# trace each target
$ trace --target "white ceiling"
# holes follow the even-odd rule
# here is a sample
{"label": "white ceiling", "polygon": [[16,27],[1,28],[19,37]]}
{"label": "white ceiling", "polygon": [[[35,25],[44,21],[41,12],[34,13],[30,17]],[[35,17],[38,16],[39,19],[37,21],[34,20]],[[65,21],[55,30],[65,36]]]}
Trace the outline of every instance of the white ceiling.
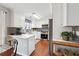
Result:
{"label": "white ceiling", "polygon": [[1,5],[8,8],[12,10],[14,10],[14,12],[15,12],[22,16],[30,16],[34,11],[37,15],[38,14],[44,19],[52,17],[51,16],[51,7],[50,9],[51,5],[50,7],[51,4],[47,3],[0,3],[0,5]]}

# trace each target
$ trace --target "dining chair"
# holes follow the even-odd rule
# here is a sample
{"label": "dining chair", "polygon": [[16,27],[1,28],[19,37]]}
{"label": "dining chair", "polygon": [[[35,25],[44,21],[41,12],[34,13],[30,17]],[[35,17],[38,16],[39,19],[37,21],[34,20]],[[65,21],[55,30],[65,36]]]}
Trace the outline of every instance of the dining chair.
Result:
{"label": "dining chair", "polygon": [[13,51],[11,55],[12,56],[16,56],[17,52],[18,41],[15,39],[13,41],[13,47],[12,45]]}

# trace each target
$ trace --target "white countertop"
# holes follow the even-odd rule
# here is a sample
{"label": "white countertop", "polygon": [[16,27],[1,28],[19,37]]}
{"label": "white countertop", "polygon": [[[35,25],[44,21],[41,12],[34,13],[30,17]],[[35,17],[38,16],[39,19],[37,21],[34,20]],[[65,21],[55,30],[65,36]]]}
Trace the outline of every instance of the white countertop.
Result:
{"label": "white countertop", "polygon": [[7,35],[14,38],[23,38],[21,39],[25,38],[28,38],[32,36],[34,36],[34,34],[24,34],[20,35]]}

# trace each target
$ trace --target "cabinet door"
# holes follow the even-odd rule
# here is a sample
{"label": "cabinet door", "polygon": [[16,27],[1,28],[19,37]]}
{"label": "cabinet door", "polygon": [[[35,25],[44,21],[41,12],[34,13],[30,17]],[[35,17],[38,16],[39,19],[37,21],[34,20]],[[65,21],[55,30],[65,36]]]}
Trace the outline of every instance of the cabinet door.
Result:
{"label": "cabinet door", "polygon": [[32,33],[35,35],[35,39],[40,39],[41,37],[41,32],[35,31]]}
{"label": "cabinet door", "polygon": [[28,55],[28,39],[24,39],[16,38],[18,42],[18,44],[17,53],[21,55]]}
{"label": "cabinet door", "polygon": [[41,32],[37,32],[37,36],[36,34],[38,40],[39,38],[40,40],[41,34]]}
{"label": "cabinet door", "polygon": [[28,41],[29,45],[28,43],[29,47],[28,45],[28,53],[29,51],[28,55],[32,55],[31,54],[35,49],[35,37],[33,36],[29,38]]}

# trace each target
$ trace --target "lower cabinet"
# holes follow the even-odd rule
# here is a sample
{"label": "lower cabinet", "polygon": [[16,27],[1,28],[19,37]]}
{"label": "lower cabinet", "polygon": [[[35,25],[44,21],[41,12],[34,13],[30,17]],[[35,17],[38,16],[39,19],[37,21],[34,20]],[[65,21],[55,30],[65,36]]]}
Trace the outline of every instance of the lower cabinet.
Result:
{"label": "lower cabinet", "polygon": [[18,37],[17,41],[18,39],[18,45],[17,54],[28,56],[32,54],[31,53],[35,50],[35,37],[33,36],[30,37],[25,39],[19,39]]}
{"label": "lower cabinet", "polygon": [[17,50],[17,54],[22,55],[28,55],[29,51],[28,53],[28,45],[29,47],[28,42],[27,38],[26,40],[18,38],[17,37],[18,45]]}
{"label": "lower cabinet", "polygon": [[11,35],[12,39],[16,39],[18,41],[17,54],[24,56],[28,56],[32,54],[31,53],[35,50],[35,41],[36,43],[35,36],[34,35],[27,37],[28,36],[23,37],[16,35],[17,36],[12,36]]}
{"label": "lower cabinet", "polygon": [[37,31],[34,31],[33,34],[35,35],[35,39],[40,39],[41,37],[41,32]]}
{"label": "lower cabinet", "polygon": [[31,37],[28,41],[28,46],[29,44],[28,49],[28,55],[32,55],[31,54],[35,49],[35,45],[36,41],[35,41],[34,37]]}

